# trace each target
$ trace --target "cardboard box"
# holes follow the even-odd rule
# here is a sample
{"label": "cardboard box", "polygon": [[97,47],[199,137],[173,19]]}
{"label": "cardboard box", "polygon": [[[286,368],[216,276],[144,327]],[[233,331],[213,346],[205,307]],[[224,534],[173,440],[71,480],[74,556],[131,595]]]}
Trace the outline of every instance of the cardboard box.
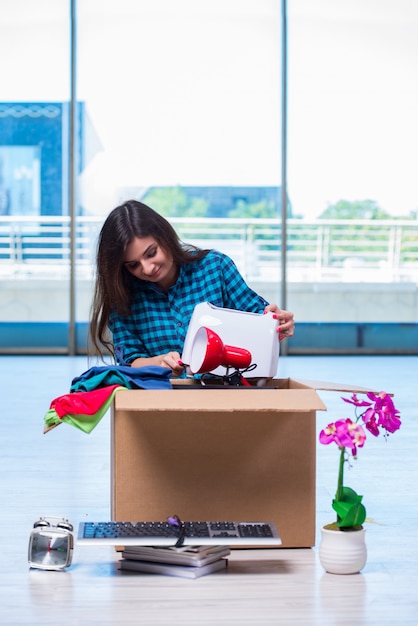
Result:
{"label": "cardboard box", "polygon": [[165,520],[167,516],[176,514],[184,520],[270,521],[275,523],[283,542],[282,547],[311,547],[315,544],[316,410],[327,410],[315,389],[330,389],[342,391],[366,391],[341,385],[284,379],[273,379],[267,387],[206,389],[190,381],[176,382],[173,390],[127,390],[116,394],[112,410],[112,520],[149,521]]}

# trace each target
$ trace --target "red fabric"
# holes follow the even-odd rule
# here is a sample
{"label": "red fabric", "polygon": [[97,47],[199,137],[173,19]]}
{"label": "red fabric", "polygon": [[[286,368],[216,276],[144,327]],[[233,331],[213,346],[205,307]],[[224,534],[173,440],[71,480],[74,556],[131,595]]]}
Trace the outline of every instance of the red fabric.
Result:
{"label": "red fabric", "polygon": [[96,390],[70,393],[59,397],[55,399],[51,402],[50,409],[55,409],[56,413],[61,419],[66,415],[70,414],[77,415],[93,415],[99,410],[116,388],[121,386],[117,384],[100,388]]}

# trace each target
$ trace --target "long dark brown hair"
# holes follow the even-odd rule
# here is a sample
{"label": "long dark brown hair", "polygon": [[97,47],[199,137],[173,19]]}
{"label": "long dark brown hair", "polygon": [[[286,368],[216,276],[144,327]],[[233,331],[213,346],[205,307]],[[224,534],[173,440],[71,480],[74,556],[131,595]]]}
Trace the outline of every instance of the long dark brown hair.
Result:
{"label": "long dark brown hair", "polygon": [[90,351],[96,354],[101,354],[103,349],[113,355],[113,346],[107,329],[110,315],[112,311],[119,315],[129,315],[131,308],[131,297],[135,278],[124,266],[123,261],[126,248],[136,237],[153,237],[161,248],[172,257],[175,265],[179,267],[183,264],[193,263],[207,254],[208,250],[201,250],[192,245],[183,243],[170,223],[150,207],[136,200],[129,200],[111,211],[101,229],[97,245],[96,266],[96,280],[91,311],[90,332]]}

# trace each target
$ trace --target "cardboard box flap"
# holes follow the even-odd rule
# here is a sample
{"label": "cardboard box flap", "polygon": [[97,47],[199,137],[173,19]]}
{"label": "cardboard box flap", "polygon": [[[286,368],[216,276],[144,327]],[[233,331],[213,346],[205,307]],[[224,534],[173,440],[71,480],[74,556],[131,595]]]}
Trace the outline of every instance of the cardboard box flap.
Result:
{"label": "cardboard box flap", "polygon": [[378,393],[382,390],[371,389],[373,388],[367,388],[356,385],[344,383],[337,383],[325,381],[316,380],[300,379],[296,380],[290,379],[290,384],[294,383],[299,384],[314,389],[318,391],[334,391],[348,393],[360,393],[365,394],[369,392]]}
{"label": "cardboard box flap", "polygon": [[203,388],[178,390],[131,390],[127,392],[116,394],[114,402],[116,411],[154,412],[178,410],[184,412],[195,412],[204,413],[217,411],[228,412],[244,411],[303,412],[321,410],[327,410],[314,388],[305,388],[284,389],[268,388],[241,388],[207,389]]}

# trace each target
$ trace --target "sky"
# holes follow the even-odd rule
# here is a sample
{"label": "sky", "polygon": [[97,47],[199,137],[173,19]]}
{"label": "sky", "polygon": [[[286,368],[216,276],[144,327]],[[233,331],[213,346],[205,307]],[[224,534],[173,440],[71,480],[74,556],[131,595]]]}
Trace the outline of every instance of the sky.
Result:
{"label": "sky", "polygon": [[[280,2],[276,0],[212,0],[208,2],[160,0],[78,0],[77,97],[85,103],[102,149],[82,174],[80,192],[93,212],[109,212],[119,186],[184,185],[281,185],[281,83]],[[288,190],[295,214],[311,218],[339,199],[355,200],[372,199],[392,215],[405,215],[418,208],[417,146],[418,142],[418,1],[409,0],[288,0],[288,149],[287,168]],[[69,95],[68,52],[68,1],[60,0],[0,0],[0,52],[9,61],[0,67],[0,101],[66,101]]]}

